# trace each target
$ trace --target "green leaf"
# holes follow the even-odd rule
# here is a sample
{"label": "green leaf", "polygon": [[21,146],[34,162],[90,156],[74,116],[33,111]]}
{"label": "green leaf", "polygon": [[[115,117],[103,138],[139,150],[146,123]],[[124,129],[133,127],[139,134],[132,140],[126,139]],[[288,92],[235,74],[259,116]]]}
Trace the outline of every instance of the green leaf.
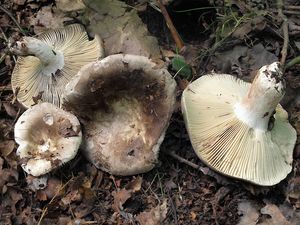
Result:
{"label": "green leaf", "polygon": [[176,55],[172,60],[172,71],[173,69],[176,73],[177,74],[181,75],[185,78],[187,79],[191,78],[192,74],[192,70],[190,66],[186,63],[183,57],[179,55]]}

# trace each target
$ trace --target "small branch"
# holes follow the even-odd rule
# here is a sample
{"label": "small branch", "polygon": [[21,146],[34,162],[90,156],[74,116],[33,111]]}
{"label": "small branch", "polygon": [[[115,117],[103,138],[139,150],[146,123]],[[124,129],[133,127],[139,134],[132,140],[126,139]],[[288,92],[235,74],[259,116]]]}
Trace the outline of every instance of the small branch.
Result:
{"label": "small branch", "polygon": [[183,163],[197,170],[203,172],[201,173],[207,174],[207,173],[206,169],[200,166],[198,166],[198,165],[183,158],[175,153],[176,152],[170,151],[172,152],[166,151],[165,153],[182,163]]}
{"label": "small branch", "polygon": [[284,6],[283,5],[284,9],[291,10],[300,10],[300,6],[286,5],[288,6]]}
{"label": "small branch", "polygon": [[161,12],[164,17],[166,21],[166,23],[169,29],[174,40],[179,51],[184,47],[184,44],[182,40],[173,23],[165,7],[162,3],[161,0],[157,0],[157,2],[161,11]]}
{"label": "small branch", "polygon": [[0,86],[0,92],[7,91],[12,91],[12,87],[10,86]]}
{"label": "small branch", "polygon": [[8,10],[1,6],[0,5],[0,10],[7,14],[16,25],[20,31],[23,35],[26,35],[26,33],[23,29],[19,24],[18,22],[12,15]]}
{"label": "small branch", "polygon": [[284,4],[283,1],[285,0],[277,0],[278,14],[281,18],[283,20],[282,25],[284,40],[281,52],[281,59],[280,61],[282,65],[284,65],[286,60],[288,48],[289,42],[288,25],[288,20],[286,16],[284,14],[282,9]]}
{"label": "small branch", "polygon": [[284,14],[295,15],[300,15],[300,11],[284,10],[283,11]]}

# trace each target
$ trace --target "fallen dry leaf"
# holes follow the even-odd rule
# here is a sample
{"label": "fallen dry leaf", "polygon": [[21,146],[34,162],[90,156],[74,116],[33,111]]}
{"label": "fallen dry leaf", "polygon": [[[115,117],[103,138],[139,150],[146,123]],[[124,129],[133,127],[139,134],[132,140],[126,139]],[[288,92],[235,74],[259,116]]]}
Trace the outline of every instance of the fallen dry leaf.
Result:
{"label": "fallen dry leaf", "polygon": [[238,224],[239,225],[255,225],[257,224],[260,213],[259,212],[259,208],[253,201],[245,200],[247,201],[240,202],[238,205],[238,214],[241,215],[242,215]]}
{"label": "fallen dry leaf", "polygon": [[265,220],[258,224],[261,225],[291,225],[291,223],[287,221],[287,220],[283,215],[280,210],[276,205],[267,203],[267,205],[260,210],[262,214],[265,214],[270,216],[270,218],[266,218]]}
{"label": "fallen dry leaf", "polygon": [[59,11],[54,7],[50,6],[43,6],[37,13],[35,17],[30,17],[30,23],[34,28],[34,33],[39,34],[49,29],[61,28],[64,27],[64,22],[71,20],[71,18],[67,17],[65,17],[64,13],[63,13]]}
{"label": "fallen dry leaf", "polygon": [[13,151],[15,146],[15,142],[12,140],[7,140],[5,141],[1,141],[0,144],[0,152],[2,156],[7,157],[5,156],[11,155],[9,154]]}
{"label": "fallen dry leaf", "polygon": [[103,39],[105,51],[107,55],[122,53],[140,55],[153,58],[159,58],[161,57],[157,39],[149,34],[147,28],[138,15],[136,10],[129,7],[123,2],[116,0],[103,0],[99,1],[89,0],[83,0],[88,9],[85,17],[90,20],[90,25],[87,27]]}
{"label": "fallen dry leaf", "polygon": [[300,208],[300,177],[295,177],[290,180],[289,183],[287,190],[287,201],[291,203],[293,205],[298,209]]}
{"label": "fallen dry leaf", "polygon": [[6,112],[10,117],[15,118],[17,116],[17,112],[13,105],[11,103],[7,102],[3,102],[3,107],[4,107]]}
{"label": "fallen dry leaf", "polygon": [[143,179],[141,178],[143,177],[138,176],[137,178],[126,185],[125,188],[127,190],[131,190],[129,191],[135,192],[140,191]]}
{"label": "fallen dry leaf", "polygon": [[163,224],[164,219],[165,220],[168,210],[167,204],[167,200],[165,199],[162,204],[157,206],[158,207],[153,208],[149,211],[146,211],[139,214],[136,218],[136,219],[140,224],[141,225],[156,225]]}
{"label": "fallen dry leaf", "polygon": [[122,189],[118,191],[113,191],[112,194],[114,198],[114,202],[112,206],[113,209],[117,212],[119,212],[123,210],[123,204],[131,197],[134,192],[140,191],[142,183],[142,177],[137,177],[136,179],[130,182]]}
{"label": "fallen dry leaf", "polygon": [[64,12],[68,12],[75,11],[83,10],[85,7],[85,6],[82,1],[83,0],[56,0],[56,5],[58,9]]}
{"label": "fallen dry leaf", "polygon": [[74,190],[70,192],[65,196],[61,199],[61,201],[64,205],[68,205],[72,203],[73,202],[80,202],[82,199],[82,192],[81,194],[80,190]]}
{"label": "fallen dry leaf", "polygon": [[54,177],[50,177],[48,180],[47,185],[47,187],[37,192],[41,195],[44,195],[48,198],[46,199],[51,199],[56,196],[57,197],[62,196],[64,194],[63,183],[58,179]]}
{"label": "fallen dry leaf", "polygon": [[117,191],[112,192],[112,194],[114,198],[114,204],[113,202],[112,207],[116,212],[120,212],[118,211],[123,210],[123,204],[131,197],[132,193],[130,190],[122,189],[121,190],[116,192]]}

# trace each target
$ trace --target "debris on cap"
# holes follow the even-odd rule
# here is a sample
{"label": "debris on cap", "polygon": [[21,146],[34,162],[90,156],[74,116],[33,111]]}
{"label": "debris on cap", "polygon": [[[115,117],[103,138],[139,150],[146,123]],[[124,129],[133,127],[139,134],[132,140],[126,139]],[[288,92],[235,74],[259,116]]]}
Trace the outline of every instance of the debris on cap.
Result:
{"label": "debris on cap", "polygon": [[269,65],[262,67],[258,72],[252,84],[247,83],[230,75],[224,74],[211,74],[203,76],[193,82],[184,90],[182,100],[182,109],[186,125],[194,150],[201,160],[213,169],[225,175],[248,181],[252,183],[264,186],[275,185],[285,178],[292,170],[293,150],[296,140],[296,130],[289,124],[287,112],[278,104],[285,92],[285,85],[279,63],[276,62]]}
{"label": "debris on cap", "polygon": [[82,68],[76,77],[67,85],[63,101],[63,107],[71,111],[79,118],[83,125],[84,129],[84,141],[82,149],[86,157],[90,161],[97,167],[115,175],[131,175],[146,172],[152,169],[157,161],[160,145],[162,142],[174,108],[176,83],[166,69],[157,69],[156,64],[146,57],[133,55],[126,55],[119,54],[109,56],[97,62],[88,65]]}
{"label": "debris on cap", "polygon": [[29,174],[36,176],[40,176],[49,172],[57,168],[75,157],[82,140],[82,135],[79,121],[74,115],[61,109],[50,103],[41,103],[27,109],[19,118],[15,126],[14,132],[15,136],[15,140],[19,146],[17,150],[17,154],[20,158],[22,168]]}

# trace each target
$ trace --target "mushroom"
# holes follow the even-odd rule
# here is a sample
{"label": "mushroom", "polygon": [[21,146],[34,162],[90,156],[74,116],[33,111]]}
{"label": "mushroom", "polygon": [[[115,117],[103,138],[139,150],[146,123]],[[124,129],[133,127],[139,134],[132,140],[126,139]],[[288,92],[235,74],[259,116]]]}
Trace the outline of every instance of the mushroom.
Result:
{"label": "mushroom", "polygon": [[44,102],[31,107],[24,112],[19,118],[15,125],[14,133],[15,135],[15,140],[19,145],[17,150],[17,154],[21,159],[21,167],[29,174],[35,176],[39,176],[47,173],[53,170],[74,158],[82,141],[82,135],[79,121],[74,115],[61,109],[50,103]]}
{"label": "mushroom", "polygon": [[296,140],[296,130],[289,124],[287,112],[278,104],[285,92],[285,85],[279,63],[276,62],[262,67],[258,72],[252,84],[247,83],[232,76],[227,74],[211,74],[203,76],[193,82],[184,90],[182,98],[182,110],[186,126],[194,149],[199,158],[212,169],[228,176],[248,181],[252,183],[264,186],[270,186],[278,183],[285,178],[292,168],[292,156],[293,150]]}
{"label": "mushroom", "polygon": [[97,62],[89,64],[81,69],[76,77],[67,85],[63,99],[63,107],[73,112],[80,120],[83,126],[83,134],[84,140],[82,150],[87,159],[97,167],[115,175],[131,175],[146,172],[150,170],[154,167],[158,157],[160,144],[162,143],[175,103],[175,95],[176,83],[166,69],[160,69],[149,59],[142,56],[117,54],[109,56]]}
{"label": "mushroom", "polygon": [[10,47],[11,52],[17,55],[27,57],[19,57],[13,71],[11,81],[13,91],[17,97],[18,101],[27,108],[37,102],[39,98],[43,101],[50,102],[60,107],[62,93],[66,85],[69,81],[79,70],[82,66],[94,61],[103,56],[103,49],[99,37],[96,36],[94,40],[90,41],[82,25],[77,24],[73,24],[60,29],[54,29],[41,34],[38,38],[29,37],[25,37]]}

